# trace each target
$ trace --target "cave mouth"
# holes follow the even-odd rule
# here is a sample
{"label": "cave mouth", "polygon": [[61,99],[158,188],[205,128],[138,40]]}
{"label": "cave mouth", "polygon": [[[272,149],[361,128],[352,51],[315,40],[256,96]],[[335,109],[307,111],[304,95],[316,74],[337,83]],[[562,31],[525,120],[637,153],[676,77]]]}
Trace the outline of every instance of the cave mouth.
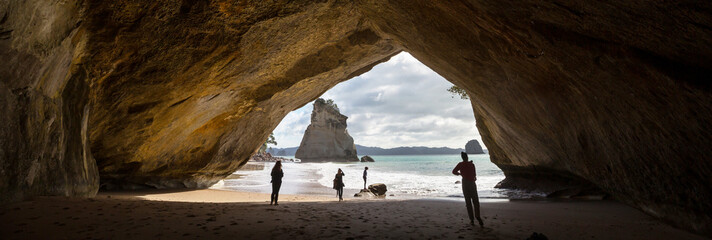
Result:
{"label": "cave mouth", "polygon": [[712,98],[709,89],[712,49],[709,31],[712,21],[694,5],[671,1],[642,4],[625,1],[612,4],[541,2],[513,5],[507,2],[421,1],[401,5],[394,1],[296,1],[260,4],[258,8],[216,1],[159,1],[143,4],[117,4],[112,1],[72,1],[38,5],[33,1],[9,1],[1,6],[0,55],[14,60],[0,66],[2,121],[0,128],[0,202],[15,201],[42,195],[92,196],[106,180],[165,188],[200,188],[209,186],[238,170],[287,113],[312,100],[340,82],[369,70],[376,63],[405,49],[452,82],[472,93],[478,128],[490,152],[491,159],[510,176],[573,176],[590,181],[623,202],[694,232],[712,233],[710,176],[711,172]]}
{"label": "cave mouth", "polygon": [[[486,199],[506,198],[509,192],[494,188],[496,184],[504,179],[504,174],[490,159],[479,135],[470,101],[466,94],[460,95],[448,91],[454,85],[406,52],[401,52],[363,74],[340,83],[322,94],[319,98],[332,100],[335,108],[348,118],[346,130],[355,143],[358,157],[371,156],[376,162],[335,162],[323,163],[309,162],[293,163],[285,161],[284,170],[298,182],[318,182],[327,189],[337,168],[341,168],[346,173],[347,191],[358,192],[363,183],[361,178],[364,167],[369,166],[369,183],[385,183],[389,188],[389,194],[399,197],[451,197],[462,196],[461,190],[456,183],[461,177],[451,174],[452,168],[461,161],[460,154],[471,140],[476,140],[478,146],[469,151],[469,157],[477,166],[479,196]],[[293,159],[311,119],[313,101],[286,115],[273,132],[277,145],[271,144],[264,150],[274,156]],[[269,179],[270,171],[274,164],[270,162],[250,162],[235,173],[240,179],[229,177],[212,188],[270,193]],[[320,191],[297,184],[290,184],[282,188],[281,192],[291,194],[301,194]]]}

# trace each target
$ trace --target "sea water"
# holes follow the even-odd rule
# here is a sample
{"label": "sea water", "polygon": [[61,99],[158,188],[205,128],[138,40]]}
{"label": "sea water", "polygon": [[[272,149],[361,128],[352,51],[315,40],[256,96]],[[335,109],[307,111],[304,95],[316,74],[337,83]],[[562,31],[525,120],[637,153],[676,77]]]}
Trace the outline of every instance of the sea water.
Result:
{"label": "sea water", "polygon": [[[461,177],[452,174],[452,170],[461,160],[459,153],[451,155],[377,155],[371,156],[376,162],[363,162],[283,163],[284,179],[280,193],[287,194],[331,193],[334,176],[340,167],[344,173],[345,190],[356,191],[363,188],[363,171],[365,166],[369,167],[367,184],[380,183],[386,184],[388,191],[386,195],[398,197],[463,197],[460,181]],[[499,182],[504,179],[504,175],[500,169],[491,162],[488,154],[470,154],[469,158],[476,166],[478,194],[480,198],[507,198],[508,192],[493,187]],[[213,188],[267,193],[271,192],[270,173],[274,163],[266,162],[263,170],[244,171],[238,170],[235,174],[241,176],[237,179],[227,179],[218,184]],[[314,191],[314,186],[323,188],[323,191]],[[310,185],[312,189],[304,188],[305,185]],[[285,158],[294,158],[292,155]]]}

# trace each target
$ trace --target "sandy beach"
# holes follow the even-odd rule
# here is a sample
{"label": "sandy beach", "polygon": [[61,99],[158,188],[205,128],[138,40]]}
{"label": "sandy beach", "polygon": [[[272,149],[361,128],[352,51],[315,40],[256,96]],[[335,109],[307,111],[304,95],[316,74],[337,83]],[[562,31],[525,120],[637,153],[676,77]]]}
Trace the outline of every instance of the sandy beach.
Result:
{"label": "sandy beach", "polygon": [[485,202],[481,204],[485,227],[469,226],[463,201],[435,199],[401,200],[348,198],[342,203],[331,197],[308,195],[282,195],[278,206],[269,206],[269,194],[215,190],[209,189],[180,191],[150,190],[127,192],[102,192],[94,198],[40,197],[27,201],[5,205],[0,208],[0,235],[4,239],[405,239],[525,239],[534,232],[544,233],[549,239],[705,239],[700,236],[669,226],[625,205],[611,201],[542,201],[528,200]]}

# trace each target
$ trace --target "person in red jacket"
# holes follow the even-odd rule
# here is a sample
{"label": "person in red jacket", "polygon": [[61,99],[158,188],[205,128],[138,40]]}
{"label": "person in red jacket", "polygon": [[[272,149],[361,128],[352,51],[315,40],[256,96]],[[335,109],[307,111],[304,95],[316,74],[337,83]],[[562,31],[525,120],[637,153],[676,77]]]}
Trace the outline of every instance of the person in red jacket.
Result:
{"label": "person in red jacket", "polygon": [[[462,162],[458,163],[452,172],[455,175],[460,175],[462,178],[462,184],[463,194],[465,198],[467,211],[470,219],[470,222],[473,226],[475,216],[482,228],[483,222],[480,216],[480,208],[476,184],[475,185],[476,178],[475,167],[472,161],[468,161],[468,156],[465,152],[461,152]],[[473,215],[473,204],[474,206],[474,218]]]}

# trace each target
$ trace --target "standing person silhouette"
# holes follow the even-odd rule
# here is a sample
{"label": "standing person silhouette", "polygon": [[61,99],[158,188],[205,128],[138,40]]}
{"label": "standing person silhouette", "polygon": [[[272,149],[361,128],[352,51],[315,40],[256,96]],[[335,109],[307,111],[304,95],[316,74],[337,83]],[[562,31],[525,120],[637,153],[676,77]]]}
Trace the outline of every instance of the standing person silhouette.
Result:
{"label": "standing person silhouette", "polygon": [[337,194],[339,198],[339,202],[343,200],[343,189],[345,185],[343,182],[343,176],[345,175],[341,169],[339,168],[334,180],[334,189],[338,190],[337,191]]}
{"label": "standing person silhouette", "polygon": [[271,172],[272,181],[271,179],[272,186],[272,190],[271,199],[270,205],[275,204],[273,205],[278,205],[278,198],[280,187],[281,189],[282,179],[284,174],[283,173],[281,161],[277,161],[274,166]]}
{"label": "standing person silhouette", "polygon": [[368,167],[365,167],[363,172],[364,188],[365,189],[366,189],[367,179],[367,173]]}
{"label": "standing person silhouette", "polygon": [[[465,198],[467,211],[469,216],[471,226],[474,225],[474,220],[475,216],[482,228],[483,222],[480,216],[480,208],[476,184],[475,185],[476,177],[475,167],[472,161],[468,161],[468,156],[465,152],[461,152],[462,162],[458,163],[452,172],[454,175],[458,175],[462,176],[462,184],[463,194]],[[474,218],[473,216],[473,203],[475,208],[474,211]]]}

